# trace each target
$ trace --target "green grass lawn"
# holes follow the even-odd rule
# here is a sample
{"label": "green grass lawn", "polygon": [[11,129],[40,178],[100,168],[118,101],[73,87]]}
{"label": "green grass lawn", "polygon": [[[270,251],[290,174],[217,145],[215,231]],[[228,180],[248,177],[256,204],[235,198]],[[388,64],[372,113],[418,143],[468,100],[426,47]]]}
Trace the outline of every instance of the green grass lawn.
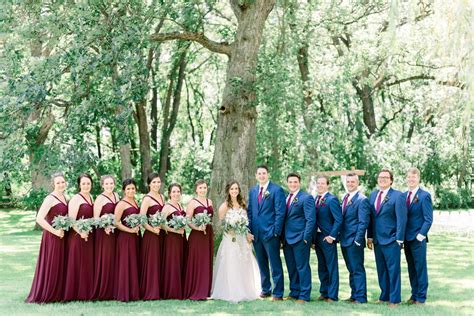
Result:
{"label": "green grass lawn", "polygon": [[[430,283],[427,304],[421,307],[404,304],[395,309],[391,309],[387,306],[374,304],[378,297],[379,291],[376,275],[374,254],[366,248],[366,266],[368,281],[368,304],[355,306],[343,301],[331,304],[314,301],[319,295],[319,286],[316,256],[313,250],[311,261],[313,276],[313,285],[312,300],[309,304],[301,305],[290,302],[273,302],[265,300],[235,304],[218,301],[195,302],[187,301],[161,301],[121,303],[113,301],[105,302],[97,302],[36,305],[23,302],[29,292],[38,254],[41,232],[32,231],[34,213],[17,210],[0,210],[0,315],[56,315],[60,314],[77,315],[103,315],[132,314],[136,315],[177,314],[212,314],[216,315],[235,314],[273,314],[296,315],[316,314],[321,315],[375,315],[386,314],[409,315],[447,315],[474,314],[474,249],[470,238],[456,235],[431,235],[428,250],[428,258]],[[340,299],[349,298],[348,274],[339,250],[340,288]],[[409,299],[409,285],[406,265],[402,254],[402,301]],[[289,281],[285,279],[285,286]]]}

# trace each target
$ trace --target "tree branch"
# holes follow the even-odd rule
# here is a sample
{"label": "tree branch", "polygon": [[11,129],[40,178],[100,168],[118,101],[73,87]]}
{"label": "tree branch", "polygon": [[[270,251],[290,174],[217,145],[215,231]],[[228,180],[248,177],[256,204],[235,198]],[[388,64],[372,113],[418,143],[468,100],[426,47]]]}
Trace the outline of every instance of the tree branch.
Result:
{"label": "tree branch", "polygon": [[221,42],[221,43],[213,41],[206,37],[203,33],[185,32],[174,32],[170,33],[153,34],[149,37],[153,41],[159,41],[180,40],[193,41],[198,43],[205,47],[211,51],[218,53],[224,54],[230,57],[231,55],[231,44],[225,42]]}

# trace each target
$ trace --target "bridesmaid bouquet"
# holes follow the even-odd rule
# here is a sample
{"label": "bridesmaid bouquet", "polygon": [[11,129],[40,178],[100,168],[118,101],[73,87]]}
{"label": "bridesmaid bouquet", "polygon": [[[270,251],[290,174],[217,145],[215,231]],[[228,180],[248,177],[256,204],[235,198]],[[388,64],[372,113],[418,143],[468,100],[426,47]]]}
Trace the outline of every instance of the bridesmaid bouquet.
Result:
{"label": "bridesmaid bouquet", "polygon": [[129,214],[124,220],[128,225],[130,228],[134,228],[145,224],[146,222],[147,224],[147,219],[146,215],[140,214]]}
{"label": "bridesmaid bouquet", "polygon": [[115,226],[115,215],[113,214],[103,214],[96,222],[96,227],[107,229],[107,228],[111,230],[112,234],[114,232]]}
{"label": "bridesmaid bouquet", "polygon": [[163,216],[161,212],[157,212],[154,214],[149,216],[148,219],[148,223],[153,227],[157,227],[163,225],[165,225],[167,222],[166,218]]}
{"label": "bridesmaid bouquet", "polygon": [[[80,219],[75,221],[74,224],[74,225],[80,233],[84,233],[89,234],[93,229],[95,225],[95,219],[93,218],[88,218],[86,219],[82,218]],[[85,242],[86,241],[89,239],[85,238]]]}
{"label": "bridesmaid bouquet", "polygon": [[58,216],[55,216],[52,222],[52,224],[53,228],[58,229],[63,229],[61,230],[68,231],[73,225],[73,221],[70,217],[66,216],[56,215]]}
{"label": "bridesmaid bouquet", "polygon": [[[248,226],[249,222],[247,216],[241,211],[237,211],[235,212],[227,213],[225,218],[224,221],[224,231],[227,232],[233,232],[236,234],[240,235],[244,235],[248,233]],[[235,242],[236,241],[236,237],[234,235],[231,241]]]}
{"label": "bridesmaid bouquet", "polygon": [[173,215],[171,220],[169,220],[168,225],[170,227],[176,230],[179,230],[185,227],[189,224],[189,221],[187,217],[179,215],[178,216],[174,215]]}
{"label": "bridesmaid bouquet", "polygon": [[[195,214],[193,218],[192,219],[192,224],[199,227],[208,225],[212,222],[212,218],[210,214],[207,213],[207,211],[202,212],[204,213]],[[206,230],[203,230],[204,234],[206,234]]]}

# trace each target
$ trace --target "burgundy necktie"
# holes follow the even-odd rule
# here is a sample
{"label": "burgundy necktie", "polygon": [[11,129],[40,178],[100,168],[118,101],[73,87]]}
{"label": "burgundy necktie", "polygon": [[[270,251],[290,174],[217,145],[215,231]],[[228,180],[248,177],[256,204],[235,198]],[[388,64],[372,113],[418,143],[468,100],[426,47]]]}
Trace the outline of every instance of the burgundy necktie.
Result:
{"label": "burgundy necktie", "polygon": [[379,214],[381,206],[381,202],[383,193],[383,191],[381,191],[380,190],[379,195],[376,202],[376,214]]}
{"label": "burgundy necktie", "polygon": [[344,197],[342,208],[342,213],[344,214],[346,206],[347,206],[348,198],[349,198],[349,194],[345,194],[347,195]]}
{"label": "burgundy necktie", "polygon": [[319,206],[319,204],[321,197],[319,194],[316,201],[316,206]]}
{"label": "burgundy necktie", "polygon": [[291,202],[293,195],[291,192],[290,194],[287,201],[286,207],[286,211],[288,212]]}
{"label": "burgundy necktie", "polygon": [[258,197],[258,203],[260,204],[262,199],[263,193],[263,187],[261,187],[260,190]]}
{"label": "burgundy necktie", "polygon": [[407,198],[406,203],[407,208],[410,206],[411,202],[411,197],[412,193],[410,190]]}

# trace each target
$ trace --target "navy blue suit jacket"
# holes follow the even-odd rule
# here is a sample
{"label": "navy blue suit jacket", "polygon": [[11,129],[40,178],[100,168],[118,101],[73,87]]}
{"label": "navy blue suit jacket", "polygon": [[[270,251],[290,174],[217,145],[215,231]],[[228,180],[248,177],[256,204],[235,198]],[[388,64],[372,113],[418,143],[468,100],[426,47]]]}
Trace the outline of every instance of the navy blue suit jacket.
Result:
{"label": "navy blue suit jacket", "polygon": [[286,210],[285,197],[285,193],[281,187],[271,182],[269,182],[266,192],[263,192],[263,196],[260,204],[258,203],[259,185],[254,186],[249,193],[248,217],[249,219],[249,228],[254,237],[255,241],[257,241],[261,238],[265,241],[282,234]]}
{"label": "navy blue suit jacket", "polygon": [[[323,196],[319,202],[319,205],[316,205],[316,219],[315,234],[317,231],[318,227],[325,236],[330,236],[338,239],[343,219],[342,214],[341,207],[338,198],[334,195],[329,192]],[[314,237],[313,239],[314,243],[316,240]]]}
{"label": "navy blue suit jacket", "polygon": [[306,240],[308,243],[311,242],[314,228],[316,223],[315,200],[311,195],[300,190],[291,203],[286,215],[284,228],[285,234],[285,241],[291,245],[296,243],[302,240]]}
{"label": "navy blue suit jacket", "polygon": [[361,192],[357,192],[347,204],[343,216],[343,222],[340,234],[340,242],[342,247],[349,247],[355,242],[359,243],[361,246],[365,246],[365,237],[366,231],[370,223],[370,214],[371,210],[369,200]]}
{"label": "navy blue suit jacket", "polygon": [[407,221],[407,213],[406,202],[403,193],[397,190],[390,188],[386,196],[381,205],[380,212],[377,214],[374,206],[379,190],[374,190],[371,194],[369,199],[371,210],[371,223],[368,230],[368,238],[373,238],[374,244],[386,245],[397,240],[404,241]]}
{"label": "navy blue suit jacket", "polygon": [[[430,228],[432,224],[433,218],[433,212],[432,201],[430,193],[419,188],[415,196],[412,200],[412,202],[408,208],[407,225],[405,238],[407,241],[411,241],[415,239],[418,233],[422,235],[427,237]],[[403,196],[406,202],[406,200],[409,192],[405,192]]]}

